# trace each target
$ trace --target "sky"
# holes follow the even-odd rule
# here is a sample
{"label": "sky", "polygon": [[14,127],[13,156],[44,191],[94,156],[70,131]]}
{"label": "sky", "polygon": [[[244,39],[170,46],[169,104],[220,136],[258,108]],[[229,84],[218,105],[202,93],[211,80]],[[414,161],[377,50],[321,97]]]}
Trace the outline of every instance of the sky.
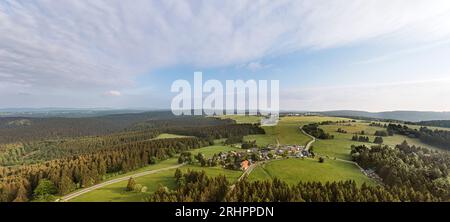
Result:
{"label": "sky", "polygon": [[435,111],[450,111],[450,6],[450,0],[319,0],[271,1],[243,0],[235,1],[135,0],[131,2],[116,0],[37,0],[33,1],[1,0],[0,8],[0,108],[22,107],[123,108],[169,108],[172,99],[176,94],[170,92],[171,83],[179,79],[193,80],[194,71],[202,71],[204,79],[231,80],[280,80],[280,109],[285,110],[312,110],[316,111],[349,109],[372,111],[406,110]]}

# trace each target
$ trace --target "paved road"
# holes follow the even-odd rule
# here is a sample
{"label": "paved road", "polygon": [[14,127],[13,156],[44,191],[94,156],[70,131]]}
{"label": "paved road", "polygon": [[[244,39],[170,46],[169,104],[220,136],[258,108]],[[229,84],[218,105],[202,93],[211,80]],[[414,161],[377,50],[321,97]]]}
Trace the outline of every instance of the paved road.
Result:
{"label": "paved road", "polygon": [[[368,176],[365,170],[356,162],[348,160],[346,160],[338,158],[334,158],[334,160],[344,162],[351,164],[352,164],[358,167],[362,173],[363,173],[367,176]],[[311,135],[310,135],[307,133],[301,128],[300,128],[303,133],[311,138],[312,138],[312,140],[308,142],[305,148],[307,150],[309,150],[310,146],[316,141],[316,138]]]}
{"label": "paved road", "polygon": [[107,181],[87,188],[82,189],[73,193],[67,195],[57,200],[57,201],[62,202],[64,202],[81,195],[100,188],[105,186],[119,182],[128,180],[131,177],[135,178],[140,177],[151,174],[153,174],[164,171],[178,168],[186,164],[180,164],[173,166],[159,169],[146,171],[138,173],[131,175],[125,176]]}
{"label": "paved road", "polygon": [[302,128],[301,126],[300,129],[302,132],[304,134],[311,138],[311,140],[306,144],[305,149],[308,150],[309,150],[312,145],[316,140],[316,138],[309,134],[305,132]]}

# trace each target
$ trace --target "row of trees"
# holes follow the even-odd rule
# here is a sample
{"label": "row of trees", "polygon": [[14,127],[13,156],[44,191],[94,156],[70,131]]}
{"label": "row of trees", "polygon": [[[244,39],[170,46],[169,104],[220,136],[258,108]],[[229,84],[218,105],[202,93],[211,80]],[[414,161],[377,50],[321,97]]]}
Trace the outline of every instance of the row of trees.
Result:
{"label": "row of trees", "polygon": [[406,141],[394,148],[379,145],[370,147],[363,146],[352,146],[351,154],[354,161],[364,168],[374,170],[383,180],[386,185],[391,187],[404,186],[409,187],[417,191],[432,194],[435,198],[450,201],[450,183],[448,179],[449,173],[450,154],[446,152],[435,151],[414,146],[409,146]]}
{"label": "row of trees", "polygon": [[230,202],[382,202],[405,201],[439,201],[440,199],[435,197],[428,192],[422,192],[414,190],[406,186],[387,187],[363,185],[359,186],[353,181],[319,183],[321,182],[300,182],[295,185],[290,185],[278,179],[263,181],[255,181],[251,182],[245,179],[237,182],[232,190],[231,184],[225,176],[211,177],[206,176],[205,172],[189,171],[184,174],[178,170],[174,173],[177,186],[174,190],[170,190],[166,187],[161,187],[147,198],[148,201],[165,202],[221,202],[225,201]]}
{"label": "row of trees", "polygon": [[318,127],[320,126],[316,123],[311,123],[313,124],[304,125],[302,128],[304,131],[310,135],[314,136],[315,138],[322,139],[333,139],[334,137],[334,136],[328,133],[324,133],[326,132],[322,129]]}
{"label": "row of trees", "polygon": [[427,144],[439,147],[445,149],[450,150],[450,131],[444,130],[440,130],[438,129],[432,130],[426,127],[420,127],[420,130],[410,128],[406,125],[394,124],[390,124],[387,126],[387,130],[397,134],[404,135],[413,138],[418,138],[423,142]]}
{"label": "row of trees", "polygon": [[55,185],[57,193],[62,195],[72,191],[77,188],[90,186],[102,180],[109,174],[126,172],[132,170],[154,163],[155,159],[166,159],[184,151],[209,145],[208,141],[196,138],[173,138],[171,139],[149,140],[117,145],[118,146],[103,149],[92,153],[74,156],[48,161],[42,163],[13,167],[0,167],[0,201],[27,201],[33,198],[32,194],[41,180],[46,179],[50,181]]}
{"label": "row of trees", "polygon": [[424,126],[428,126],[443,127],[450,128],[450,120],[433,120],[431,121],[423,121],[415,123],[408,122],[407,124],[411,124]]}
{"label": "row of trees", "polygon": [[373,134],[376,136],[385,137],[389,136],[393,136],[394,132],[392,131],[378,130]]}
{"label": "row of trees", "polygon": [[355,134],[354,136],[353,134],[352,141],[364,142],[368,142],[366,143],[370,142],[370,138],[367,136],[359,136]]}

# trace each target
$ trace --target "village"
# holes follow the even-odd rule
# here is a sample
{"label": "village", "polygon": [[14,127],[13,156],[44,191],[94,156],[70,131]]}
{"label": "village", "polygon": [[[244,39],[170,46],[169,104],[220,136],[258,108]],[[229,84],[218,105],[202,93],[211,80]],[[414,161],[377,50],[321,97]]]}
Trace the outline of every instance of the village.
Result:
{"label": "village", "polygon": [[314,154],[301,145],[279,145],[277,146],[272,145],[262,148],[255,147],[247,149],[238,150],[225,152],[221,152],[212,156],[212,158],[206,160],[200,153],[195,157],[199,162],[203,166],[221,166],[227,169],[237,170],[241,170],[245,171],[252,165],[258,162],[264,161],[268,161],[277,159],[290,158],[300,158],[313,157]]}

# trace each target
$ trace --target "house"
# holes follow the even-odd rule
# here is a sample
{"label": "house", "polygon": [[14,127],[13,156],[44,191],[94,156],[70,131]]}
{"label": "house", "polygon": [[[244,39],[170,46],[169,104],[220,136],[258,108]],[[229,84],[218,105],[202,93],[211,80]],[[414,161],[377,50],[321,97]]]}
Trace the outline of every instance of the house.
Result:
{"label": "house", "polygon": [[245,161],[242,161],[240,165],[241,165],[241,170],[245,171],[246,170],[248,169],[249,165],[249,161],[247,160],[243,160]]}

